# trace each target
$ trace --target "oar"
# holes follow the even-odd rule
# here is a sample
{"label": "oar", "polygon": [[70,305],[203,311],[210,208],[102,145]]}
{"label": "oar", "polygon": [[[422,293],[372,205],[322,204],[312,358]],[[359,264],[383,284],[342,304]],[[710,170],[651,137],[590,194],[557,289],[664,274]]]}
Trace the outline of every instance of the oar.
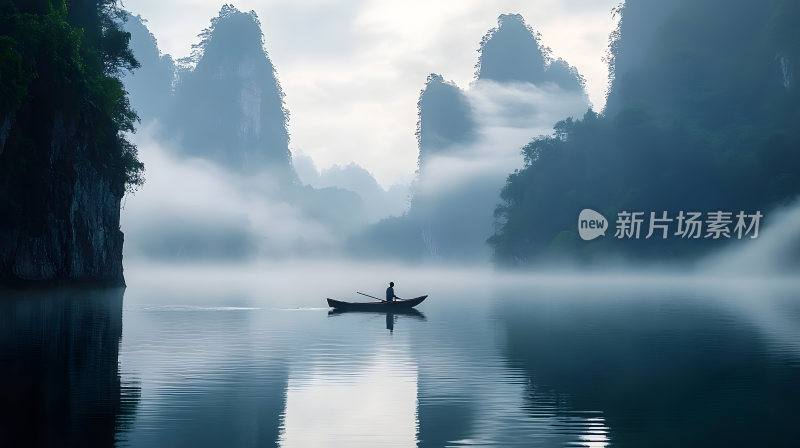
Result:
{"label": "oar", "polygon": [[378,298],[373,296],[358,292],[356,293],[375,299],[383,302],[384,300]]}

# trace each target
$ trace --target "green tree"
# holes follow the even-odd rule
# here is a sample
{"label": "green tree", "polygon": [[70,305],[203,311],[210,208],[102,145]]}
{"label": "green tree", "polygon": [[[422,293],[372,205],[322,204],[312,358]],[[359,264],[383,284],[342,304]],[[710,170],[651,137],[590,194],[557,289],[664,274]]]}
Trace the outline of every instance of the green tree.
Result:
{"label": "green tree", "polygon": [[[121,70],[132,70],[140,67],[127,45],[131,35],[122,30],[120,22],[124,17],[115,0],[72,0],[69,5],[63,0],[0,0],[0,127],[0,179],[8,186],[10,204],[22,207],[24,192],[29,188],[40,189],[32,185],[53,158],[54,124],[61,123],[68,132],[75,132],[86,146],[90,161],[99,173],[110,180],[112,191],[120,196],[126,191],[133,191],[144,183],[144,166],[138,159],[137,148],[126,139],[125,132],[134,132],[134,124],[139,118],[131,108],[119,75]],[[54,167],[57,172],[68,172],[69,166]]]}

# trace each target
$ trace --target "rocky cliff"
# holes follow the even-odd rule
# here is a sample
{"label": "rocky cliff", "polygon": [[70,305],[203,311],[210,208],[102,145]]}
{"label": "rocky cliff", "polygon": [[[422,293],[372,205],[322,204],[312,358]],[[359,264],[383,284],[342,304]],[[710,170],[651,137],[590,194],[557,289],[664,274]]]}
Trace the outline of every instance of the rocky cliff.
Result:
{"label": "rocky cliff", "polygon": [[124,284],[122,261],[123,234],[119,228],[120,202],[123,190],[113,191],[110,180],[93,168],[87,149],[87,141],[76,134],[75,127],[54,118],[52,125],[51,152],[36,160],[35,175],[26,179],[4,179],[0,188],[0,199],[5,205],[4,218],[0,224],[0,283],[36,282],[59,283],[90,283],[120,286]]}
{"label": "rocky cliff", "polygon": [[78,283],[112,286],[124,285],[122,262],[123,235],[119,228],[120,202],[125,193],[143,183],[143,166],[137,159],[136,148],[125,139],[124,132],[132,132],[136,114],[130,109],[119,75],[122,69],[132,70],[139,65],[128,48],[129,35],[121,30],[116,21],[121,15],[112,1],[72,0],[69,7],[62,1],[36,3],[7,1],[0,2],[0,52],[2,56],[2,90],[0,94],[0,122],[4,123],[0,151],[0,284],[40,283],[55,284]]}

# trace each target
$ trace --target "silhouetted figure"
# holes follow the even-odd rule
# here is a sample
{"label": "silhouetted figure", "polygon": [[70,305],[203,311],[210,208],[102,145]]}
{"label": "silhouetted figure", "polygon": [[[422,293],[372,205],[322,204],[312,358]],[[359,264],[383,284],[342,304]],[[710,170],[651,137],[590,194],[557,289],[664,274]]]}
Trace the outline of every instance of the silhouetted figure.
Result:
{"label": "silhouetted figure", "polygon": [[390,286],[387,288],[386,293],[386,301],[390,302],[395,300],[393,299],[397,298],[399,299],[399,298],[395,296],[393,287],[395,283],[391,282],[390,281]]}

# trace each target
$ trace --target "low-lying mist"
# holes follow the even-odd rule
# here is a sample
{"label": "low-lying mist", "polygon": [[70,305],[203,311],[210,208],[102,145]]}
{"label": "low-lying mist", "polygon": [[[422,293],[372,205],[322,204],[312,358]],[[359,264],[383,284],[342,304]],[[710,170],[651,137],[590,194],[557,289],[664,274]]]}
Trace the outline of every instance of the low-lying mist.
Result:
{"label": "low-lying mist", "polygon": [[800,206],[800,202],[795,200],[793,204],[771,211],[768,224],[759,233],[758,238],[752,239],[742,246],[732,245],[712,254],[698,262],[697,271],[711,275],[734,276],[751,276],[796,275],[800,266]]}
{"label": "low-lying mist", "polygon": [[125,199],[121,220],[126,239],[125,254],[126,261],[144,257],[166,261],[211,260],[216,262],[245,261],[261,258],[281,258],[289,256],[329,255],[346,234],[336,234],[336,227],[313,215],[313,211],[287,201],[285,191],[266,173],[253,176],[245,176],[225,169],[207,160],[195,158],[177,158],[167,145],[176,143],[160,141],[152,137],[159,123],[153,122],[131,138],[137,145],[147,168],[147,185]]}
{"label": "low-lying mist", "polygon": [[[748,296],[756,297],[768,288],[796,288],[800,285],[796,279],[798,246],[800,235],[795,225],[800,215],[800,205],[781,210],[762,230],[763,234],[742,249],[720,251],[697,261],[693,266],[670,264],[636,264],[623,259],[609,259],[606,263],[584,264],[555,263],[551,265],[538,265],[525,270],[512,271],[493,268],[490,264],[462,266],[435,264],[410,265],[406,263],[355,259],[329,253],[319,256],[272,258],[258,254],[231,262],[218,258],[201,260],[193,263],[176,263],[172,257],[156,260],[140,256],[132,251],[126,252],[125,275],[130,286],[126,298],[127,303],[150,303],[149,298],[154,296],[171,297],[171,305],[256,306],[261,299],[268,300],[272,307],[325,307],[325,297],[356,301],[369,300],[355,293],[359,291],[380,297],[390,281],[396,282],[396,295],[406,299],[427,293],[448,300],[458,297],[460,291],[482,291],[488,301],[499,290],[511,288],[521,299],[532,293],[530,287],[573,288],[584,290],[595,288],[640,288],[653,291],[703,288],[724,301],[741,295],[749,308]],[[268,204],[263,206],[264,211],[270,210]],[[128,230],[135,239],[137,233]]]}

